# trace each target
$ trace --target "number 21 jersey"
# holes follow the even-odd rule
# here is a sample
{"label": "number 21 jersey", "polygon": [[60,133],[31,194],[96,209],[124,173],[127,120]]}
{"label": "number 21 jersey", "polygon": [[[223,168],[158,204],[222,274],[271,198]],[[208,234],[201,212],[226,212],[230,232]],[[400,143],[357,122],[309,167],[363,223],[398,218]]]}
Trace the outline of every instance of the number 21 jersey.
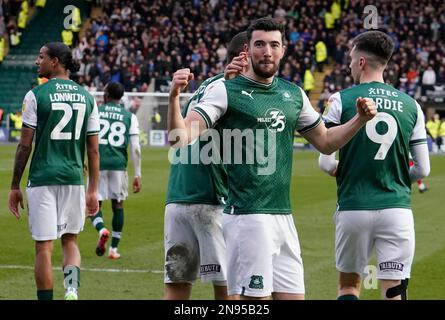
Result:
{"label": "number 21 jersey", "polygon": [[29,91],[24,98],[23,107],[23,126],[35,129],[35,146],[30,167],[28,182],[29,187],[52,185],[83,185],[83,162],[87,135],[99,134],[99,120],[97,106],[93,97],[82,87],[73,81],[64,79],[53,78],[47,82]]}

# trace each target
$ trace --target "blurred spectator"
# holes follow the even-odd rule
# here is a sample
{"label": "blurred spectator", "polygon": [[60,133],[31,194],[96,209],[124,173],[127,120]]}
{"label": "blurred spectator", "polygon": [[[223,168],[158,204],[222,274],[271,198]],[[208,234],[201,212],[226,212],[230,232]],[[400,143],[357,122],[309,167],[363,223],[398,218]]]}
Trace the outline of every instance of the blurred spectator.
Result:
{"label": "blurred spectator", "polygon": [[320,40],[316,43],[315,48],[315,57],[317,65],[318,70],[319,72],[323,72],[323,66],[327,60],[327,48],[325,44],[322,40]]}
{"label": "blurred spectator", "polygon": [[18,111],[14,114],[15,113],[10,113],[10,117],[11,125],[12,123],[14,129],[19,130],[21,130],[22,126],[22,110]]}
{"label": "blurred spectator", "polygon": [[[108,0],[103,2],[103,15],[91,20],[91,26],[85,31],[85,41],[81,41],[73,50],[76,56],[81,57],[83,65],[78,79],[85,86],[89,87],[93,85],[101,90],[108,75],[124,84],[126,91],[145,91],[153,80],[155,91],[167,92],[173,71],[181,67],[189,67],[196,77],[186,89],[190,92],[205,79],[223,71],[224,60],[227,54],[226,44],[234,34],[246,29],[251,20],[264,16],[274,16],[284,24],[289,32],[286,36],[288,52],[282,63],[289,62],[284,73],[289,81],[300,82],[304,71],[315,63],[315,40],[322,40],[325,44],[334,43],[334,34],[324,33],[322,12],[330,9],[331,1],[315,0],[304,5],[300,2],[267,0],[263,1],[187,1],[158,0],[152,1]],[[94,65],[88,73],[84,71],[90,62]],[[134,70],[133,65],[139,70]]]}
{"label": "blurred spectator", "polygon": [[434,153],[438,151],[438,141],[440,126],[441,126],[439,113],[438,115],[437,113],[430,117],[426,123],[426,127],[428,135],[432,138],[433,143],[432,144],[432,150]]}
{"label": "blurred spectator", "polygon": [[73,33],[72,31],[68,29],[64,29],[61,33],[61,37],[64,44],[69,47],[72,48],[73,44]]}
{"label": "blurred spectator", "polygon": [[315,80],[313,75],[310,69],[309,68],[305,70],[304,77],[303,88],[307,95],[309,96],[311,90],[313,90],[315,86]]}
{"label": "blurred spectator", "polygon": [[433,90],[436,83],[436,74],[432,67],[433,66],[428,66],[427,70],[425,70],[422,76],[422,96],[425,96],[427,90]]}
{"label": "blurred spectator", "polygon": [[11,32],[10,35],[10,44],[12,47],[16,46],[20,44],[20,40],[21,34],[17,28],[16,26]]}

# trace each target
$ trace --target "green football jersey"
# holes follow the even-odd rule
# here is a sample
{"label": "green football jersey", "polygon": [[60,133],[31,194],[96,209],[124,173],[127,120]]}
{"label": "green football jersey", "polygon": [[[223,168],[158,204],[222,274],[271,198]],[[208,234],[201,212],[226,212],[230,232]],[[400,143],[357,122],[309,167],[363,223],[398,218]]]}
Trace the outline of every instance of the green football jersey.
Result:
{"label": "green football jersey", "polygon": [[114,103],[108,103],[103,105],[99,106],[100,127],[99,140],[100,166],[100,170],[111,170],[126,171],[128,160],[127,148],[129,144],[131,135],[139,135],[138,121],[135,115],[118,104]]}
{"label": "green football jersey", "polygon": [[231,80],[217,83],[207,90],[207,95],[203,97],[194,110],[201,114],[210,128],[217,122],[222,130],[222,138],[224,146],[223,160],[228,172],[228,199],[224,212],[232,214],[291,214],[291,208],[289,195],[292,170],[294,131],[306,132],[317,126],[321,120],[320,116],[312,107],[305,93],[296,85],[282,79],[276,78],[268,85],[254,81],[243,76],[239,76]]}
{"label": "green football jersey", "polygon": [[[209,144],[217,142],[211,140],[199,139],[189,145],[178,149],[174,151],[174,158],[170,170],[167,194],[167,203],[188,203],[211,204],[215,205],[224,203],[227,196],[227,174],[222,163],[216,163],[204,164],[199,157],[202,150]],[[204,81],[201,85],[187,102],[182,112],[184,117],[200,100],[204,95],[208,87],[218,81],[224,81],[223,74],[219,74]],[[215,148],[220,150],[220,144]],[[193,161],[194,156],[197,161]]]}
{"label": "green football jersey", "polygon": [[324,117],[325,123],[343,124],[352,118],[356,113],[356,98],[361,97],[372,98],[376,104],[378,113],[376,117],[370,121],[339,151],[339,163],[337,171],[338,203],[339,210],[376,210],[388,208],[411,208],[411,182],[409,176],[409,146],[426,143],[426,133],[423,113],[416,101],[406,94],[386,84],[378,82],[370,82],[358,85],[335,94],[329,99],[328,109]]}
{"label": "green football jersey", "polygon": [[99,130],[98,113],[95,100],[84,88],[73,81],[69,80],[53,78],[46,83],[36,87],[26,94],[23,106],[23,125],[35,129],[35,146],[30,167],[28,187],[51,185],[83,185],[83,164],[87,135],[97,134]]}

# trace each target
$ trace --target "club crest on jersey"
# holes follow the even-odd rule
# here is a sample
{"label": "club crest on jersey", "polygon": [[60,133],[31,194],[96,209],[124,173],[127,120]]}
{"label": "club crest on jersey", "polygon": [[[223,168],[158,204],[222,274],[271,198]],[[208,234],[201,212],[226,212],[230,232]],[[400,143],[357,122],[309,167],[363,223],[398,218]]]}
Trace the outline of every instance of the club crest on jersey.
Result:
{"label": "club crest on jersey", "polygon": [[267,110],[264,117],[258,118],[257,117],[257,122],[260,123],[265,123],[269,131],[273,131],[280,132],[284,130],[286,122],[286,118],[284,114],[281,110],[274,108],[272,108]]}
{"label": "club crest on jersey", "polygon": [[254,289],[263,289],[264,287],[263,280],[263,276],[257,275],[252,275],[251,278],[249,285],[249,288]]}
{"label": "club crest on jersey", "polygon": [[292,99],[291,95],[288,91],[284,91],[282,95],[283,99],[283,101],[291,101]]}

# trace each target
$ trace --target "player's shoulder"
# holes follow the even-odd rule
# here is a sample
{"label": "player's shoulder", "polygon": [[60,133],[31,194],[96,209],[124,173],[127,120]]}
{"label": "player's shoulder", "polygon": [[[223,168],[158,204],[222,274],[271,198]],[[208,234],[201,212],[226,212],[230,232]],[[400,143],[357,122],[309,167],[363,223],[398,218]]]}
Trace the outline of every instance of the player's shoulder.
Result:
{"label": "player's shoulder", "polygon": [[224,75],[223,73],[220,73],[207,79],[200,85],[203,86],[207,86],[212,83],[214,83],[218,81],[223,81],[225,80]]}
{"label": "player's shoulder", "polygon": [[277,87],[281,89],[289,90],[299,93],[297,94],[301,94],[303,92],[304,92],[302,88],[296,84],[292,82],[282,78],[276,77],[277,81]]}
{"label": "player's shoulder", "polygon": [[202,96],[203,93],[207,91],[213,89],[213,87],[218,86],[221,82],[225,81],[224,74],[220,73],[203,81],[200,86],[196,90],[190,99],[191,101],[196,99]]}
{"label": "player's shoulder", "polygon": [[52,83],[49,82],[51,81],[46,81],[48,82],[43,83],[32,88],[28,93],[31,92],[37,97],[39,93],[40,93],[44,92],[52,87]]}

